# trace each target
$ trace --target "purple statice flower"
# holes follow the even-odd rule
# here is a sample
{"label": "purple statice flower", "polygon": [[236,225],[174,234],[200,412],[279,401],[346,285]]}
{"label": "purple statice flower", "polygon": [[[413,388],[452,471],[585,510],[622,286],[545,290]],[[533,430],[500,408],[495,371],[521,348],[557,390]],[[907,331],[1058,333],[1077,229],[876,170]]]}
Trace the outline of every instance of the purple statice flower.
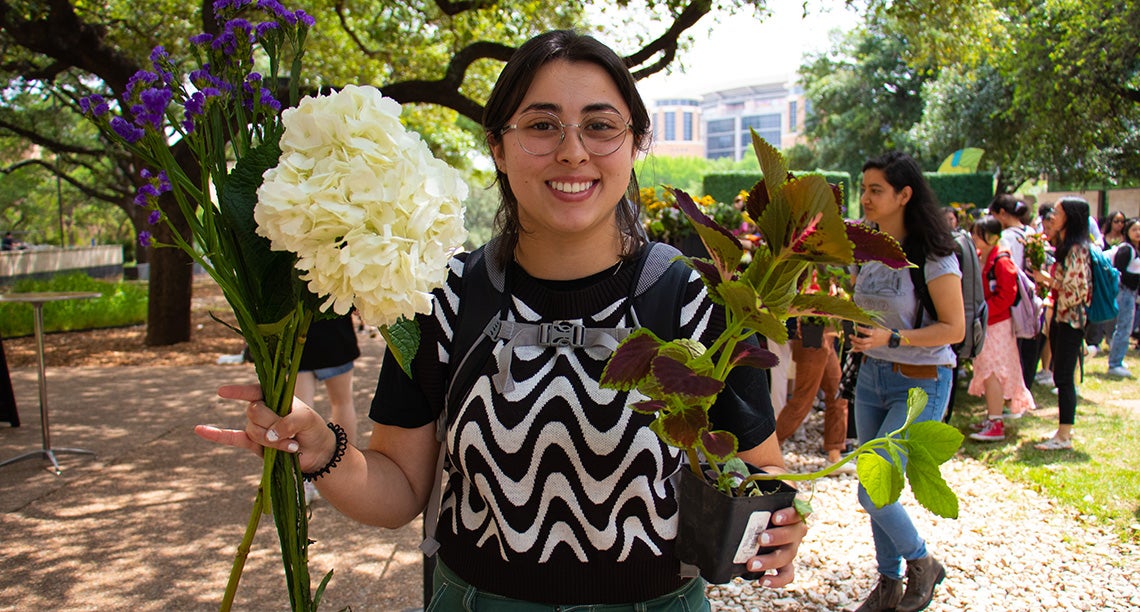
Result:
{"label": "purple statice flower", "polygon": [[278,28],[278,22],[268,21],[266,22],[262,22],[257,25],[255,29],[257,38],[264,38],[269,32]]}
{"label": "purple statice flower", "polygon": [[161,129],[166,109],[172,97],[172,92],[165,88],[149,88],[139,93],[142,104],[132,106],[132,111],[136,116],[136,124],[141,126],[150,125],[157,130]]}
{"label": "purple statice flower", "polygon": [[138,238],[139,244],[143,247],[148,247],[153,244],[153,240],[152,236],[150,232],[144,230],[139,233]]}
{"label": "purple statice flower", "polygon": [[162,214],[160,210],[153,210],[148,216],[148,224],[153,225],[157,224],[162,218]]}
{"label": "purple statice flower", "polygon": [[308,27],[313,27],[315,24],[315,19],[303,10],[297,10],[295,13],[297,19],[304,25]]}
{"label": "purple statice flower", "polygon": [[261,74],[257,72],[252,72],[247,75],[246,80],[250,83],[260,82],[263,78]]}
{"label": "purple statice flower", "polygon": [[156,186],[150,181],[139,186],[133,201],[135,205],[145,207],[149,205],[151,201],[159,196],[159,192]]}
{"label": "purple statice flower", "polygon": [[167,63],[169,60],[169,55],[162,45],[153,48],[149,57],[150,61],[156,68],[161,64]]}
{"label": "purple statice flower", "polygon": [[99,94],[91,94],[80,99],[79,104],[81,109],[84,114],[90,114],[96,117],[101,117],[109,112],[109,106],[105,99]]}
{"label": "purple statice flower", "polygon": [[133,144],[142,139],[145,134],[143,129],[133,125],[120,116],[116,116],[111,119],[110,124],[111,128],[122,138],[127,142]]}
{"label": "purple statice flower", "polygon": [[128,81],[125,93],[123,97],[124,102],[129,102],[131,97],[133,97],[135,89],[141,86],[148,86],[153,84],[159,80],[158,76],[151,72],[144,70],[138,70]]}
{"label": "purple statice flower", "polygon": [[272,94],[267,88],[260,88],[260,95],[259,104],[265,107],[269,107],[276,112],[281,110],[281,104]]}
{"label": "purple statice flower", "polygon": [[140,176],[144,179],[151,179],[156,175],[147,168],[143,168],[140,172]]}
{"label": "purple statice flower", "polygon": [[189,39],[190,43],[197,46],[204,46],[208,45],[213,42],[214,36],[209,33],[202,33],[197,35],[193,36]]}
{"label": "purple statice flower", "polygon": [[165,170],[161,170],[155,178],[157,179],[157,186],[160,194],[172,191],[172,186],[168,176]]}
{"label": "purple statice flower", "polygon": [[280,17],[288,12],[282,4],[276,0],[257,0],[257,7],[269,14],[272,14]]}

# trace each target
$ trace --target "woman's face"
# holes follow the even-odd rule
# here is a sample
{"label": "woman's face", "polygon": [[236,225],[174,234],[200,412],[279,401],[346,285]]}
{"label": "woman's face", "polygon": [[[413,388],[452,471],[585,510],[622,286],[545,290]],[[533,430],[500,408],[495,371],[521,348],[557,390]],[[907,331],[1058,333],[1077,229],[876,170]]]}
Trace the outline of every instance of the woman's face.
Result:
{"label": "woman's face", "polygon": [[881,224],[885,221],[892,219],[897,215],[900,220],[904,211],[904,207],[912,195],[912,189],[908,186],[897,191],[887,180],[884,172],[876,168],[868,168],[863,174],[862,193],[860,201],[866,220]]}
{"label": "woman's face", "polygon": [[1110,232],[1114,233],[1118,233],[1122,231],[1125,218],[1121,213],[1113,217],[1110,227]]}
{"label": "woman's face", "polygon": [[[520,144],[518,129],[507,130],[491,148],[497,166],[508,178],[510,188],[518,201],[521,241],[577,236],[590,239],[616,235],[615,208],[629,186],[635,154],[634,137],[629,131],[621,137],[621,144],[613,153],[602,156],[591,154],[583,144],[579,124],[584,117],[602,112],[617,113],[626,124],[630,121],[630,109],[614,82],[603,68],[593,63],[555,60],[539,68],[529,89],[507,124],[516,126],[527,112],[544,111],[553,115],[564,125],[565,136],[552,152],[542,155],[529,154]],[[544,130],[558,130],[558,123],[544,122],[539,127]]]}
{"label": "woman's face", "polygon": [[1065,232],[1064,228],[1065,228],[1067,217],[1062,206],[1055,207],[1050,238],[1058,240],[1064,238]]}
{"label": "woman's face", "polygon": [[971,233],[971,236],[976,249],[978,249],[981,253],[985,254],[989,250],[990,246],[984,238],[980,236],[976,233]]}
{"label": "woman's face", "polygon": [[1129,227],[1128,234],[1128,239],[1131,243],[1136,244],[1140,244],[1140,223],[1134,223]]}

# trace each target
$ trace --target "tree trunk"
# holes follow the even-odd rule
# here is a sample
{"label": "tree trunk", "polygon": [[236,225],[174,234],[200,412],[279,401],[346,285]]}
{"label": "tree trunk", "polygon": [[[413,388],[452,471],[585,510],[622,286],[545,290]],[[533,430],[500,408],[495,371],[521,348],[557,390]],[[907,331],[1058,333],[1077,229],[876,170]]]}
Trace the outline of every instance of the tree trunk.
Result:
{"label": "tree trunk", "polygon": [[[177,246],[142,249],[149,250],[150,271],[147,328],[145,342],[146,346],[164,346],[189,341],[191,330],[190,306],[191,302],[193,271],[193,260]],[[177,205],[169,194],[164,194],[159,202],[164,214],[171,219],[184,239],[190,240],[189,226],[178,210]],[[173,245],[170,228],[163,222],[152,227],[158,244]]]}

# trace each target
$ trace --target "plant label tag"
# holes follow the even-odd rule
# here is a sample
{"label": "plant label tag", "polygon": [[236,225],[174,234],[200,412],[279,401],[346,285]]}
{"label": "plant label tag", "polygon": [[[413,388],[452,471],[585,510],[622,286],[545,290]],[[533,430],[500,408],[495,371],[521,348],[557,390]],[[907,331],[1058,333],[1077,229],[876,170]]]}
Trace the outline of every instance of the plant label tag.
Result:
{"label": "plant label tag", "polygon": [[745,564],[749,558],[754,557],[760,547],[759,538],[768,525],[771,512],[767,511],[755,511],[750,516],[733,559],[733,564]]}

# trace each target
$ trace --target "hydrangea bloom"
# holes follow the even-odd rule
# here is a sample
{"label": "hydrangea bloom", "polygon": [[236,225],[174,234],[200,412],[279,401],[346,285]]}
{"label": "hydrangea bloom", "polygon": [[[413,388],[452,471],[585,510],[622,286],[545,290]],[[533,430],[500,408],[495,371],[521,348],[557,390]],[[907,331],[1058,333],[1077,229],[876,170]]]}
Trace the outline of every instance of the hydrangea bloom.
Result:
{"label": "hydrangea bloom", "polygon": [[271,240],[273,250],[289,250],[299,255],[297,264],[314,295],[329,295],[322,307],[345,315],[354,303],[365,321],[378,325],[392,324],[398,317],[430,312],[430,292],[445,281],[448,260],[465,239],[462,203],[469,191],[458,172],[434,157],[418,135],[405,129],[399,120],[400,105],[373,87],[349,86],[332,95],[301,100],[297,108],[283,112],[284,134],[280,140],[281,154],[279,165],[265,173],[254,214],[259,234]]}

